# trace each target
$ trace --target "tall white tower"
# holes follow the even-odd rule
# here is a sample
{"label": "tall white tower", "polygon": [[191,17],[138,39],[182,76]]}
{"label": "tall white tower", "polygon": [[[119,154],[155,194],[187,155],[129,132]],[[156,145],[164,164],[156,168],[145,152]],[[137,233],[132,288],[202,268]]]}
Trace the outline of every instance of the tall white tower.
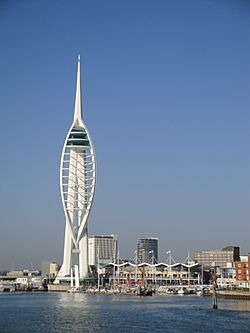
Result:
{"label": "tall white tower", "polygon": [[80,81],[80,56],[78,56],[78,62],[74,118],[73,123],[67,135],[62,152],[60,170],[60,188],[63,207],[66,219],[63,263],[55,283],[60,280],[69,276],[72,267],[75,266],[75,274],[79,274],[79,278],[84,280],[88,275],[88,238],[87,221],[91,208],[95,192],[96,170],[95,155],[92,141],[82,116],[81,92]]}

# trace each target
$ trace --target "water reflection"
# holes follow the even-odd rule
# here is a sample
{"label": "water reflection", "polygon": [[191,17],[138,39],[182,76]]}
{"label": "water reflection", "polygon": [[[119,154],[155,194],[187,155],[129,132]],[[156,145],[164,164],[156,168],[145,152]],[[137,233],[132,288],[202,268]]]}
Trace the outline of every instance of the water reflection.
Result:
{"label": "water reflection", "polygon": [[88,295],[81,293],[58,293],[58,298],[56,304],[57,306],[64,307],[74,307],[79,308],[79,307],[83,309],[88,307],[89,300]]}
{"label": "water reflection", "polygon": [[242,311],[250,311],[250,301],[245,300],[232,300],[226,299],[228,300],[220,299],[218,301],[219,308],[226,309]]}

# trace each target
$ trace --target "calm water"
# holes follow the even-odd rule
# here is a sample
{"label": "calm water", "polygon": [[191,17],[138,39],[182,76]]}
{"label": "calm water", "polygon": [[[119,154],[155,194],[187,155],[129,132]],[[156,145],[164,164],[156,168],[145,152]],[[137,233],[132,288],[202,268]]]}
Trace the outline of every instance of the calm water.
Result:
{"label": "calm water", "polygon": [[219,299],[219,310],[212,310],[211,305],[211,298],[207,297],[187,296],[157,296],[149,297],[106,295],[94,295],[59,293],[35,293],[0,293],[0,333],[30,332],[37,333],[69,332],[73,333],[84,332],[123,332],[137,333],[144,332],[169,332],[173,333],[180,332],[250,332],[250,301],[235,301]]}

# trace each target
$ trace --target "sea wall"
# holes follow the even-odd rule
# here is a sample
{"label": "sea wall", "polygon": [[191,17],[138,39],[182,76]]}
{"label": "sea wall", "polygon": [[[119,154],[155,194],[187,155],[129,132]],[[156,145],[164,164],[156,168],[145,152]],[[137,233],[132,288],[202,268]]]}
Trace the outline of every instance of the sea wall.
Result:
{"label": "sea wall", "polygon": [[248,291],[241,291],[238,290],[234,291],[217,291],[217,295],[218,297],[234,299],[245,300],[250,300],[250,292]]}

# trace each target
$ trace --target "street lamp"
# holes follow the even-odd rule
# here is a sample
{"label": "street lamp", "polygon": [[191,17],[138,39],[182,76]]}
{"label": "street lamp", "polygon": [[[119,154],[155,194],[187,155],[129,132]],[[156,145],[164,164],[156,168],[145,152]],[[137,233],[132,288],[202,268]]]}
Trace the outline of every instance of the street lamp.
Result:
{"label": "street lamp", "polygon": [[171,249],[168,249],[170,250],[166,251],[167,256],[169,254],[168,260],[167,261],[169,264],[170,278],[170,286],[172,283],[172,270],[171,261],[172,263]]}
{"label": "street lamp", "polygon": [[149,251],[149,255],[150,254],[152,253],[151,258],[151,263],[153,266],[154,262],[154,250],[153,250]]}

